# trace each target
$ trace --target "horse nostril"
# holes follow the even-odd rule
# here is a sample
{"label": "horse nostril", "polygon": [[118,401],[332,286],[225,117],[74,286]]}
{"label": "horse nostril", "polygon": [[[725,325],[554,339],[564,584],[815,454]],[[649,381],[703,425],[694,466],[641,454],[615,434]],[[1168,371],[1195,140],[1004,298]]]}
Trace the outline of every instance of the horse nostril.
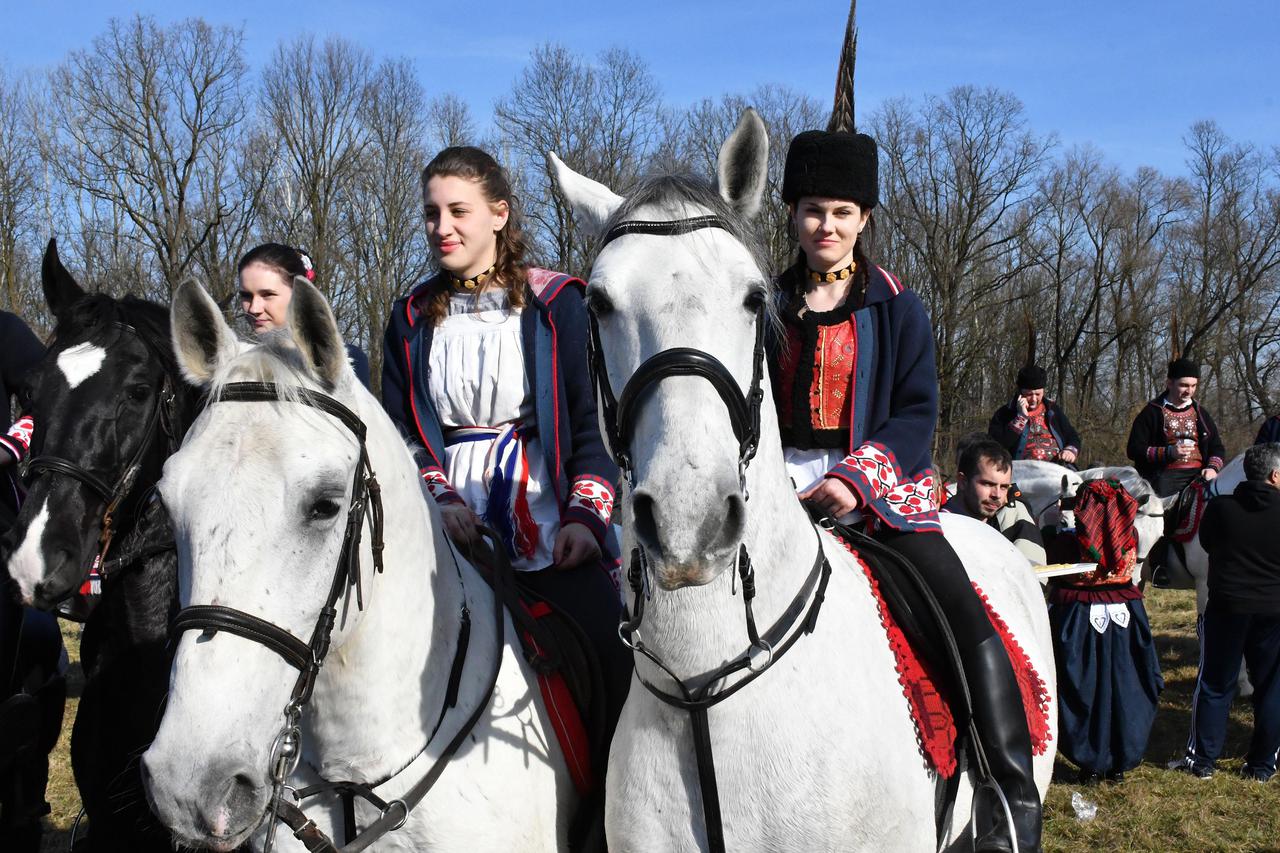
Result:
{"label": "horse nostril", "polygon": [[746,521],[746,505],[742,496],[737,493],[732,493],[726,497],[726,511],[718,543],[721,547],[728,548],[735,546],[740,542],[745,531]]}
{"label": "horse nostril", "polygon": [[636,536],[640,544],[645,548],[656,553],[660,552],[657,524],[654,514],[654,500],[648,493],[637,490],[634,495],[632,505]]}

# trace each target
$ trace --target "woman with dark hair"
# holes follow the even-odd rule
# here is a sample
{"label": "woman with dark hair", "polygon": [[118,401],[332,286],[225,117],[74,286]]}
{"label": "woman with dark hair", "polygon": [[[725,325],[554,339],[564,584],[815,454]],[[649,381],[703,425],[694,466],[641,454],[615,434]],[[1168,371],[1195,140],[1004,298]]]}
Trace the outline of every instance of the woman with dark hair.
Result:
{"label": "woman with dark hair", "polygon": [[[256,335],[285,327],[287,322],[288,307],[292,294],[292,282],[298,276],[314,283],[316,276],[314,265],[309,255],[301,250],[281,243],[265,243],[251,249],[242,257],[237,265],[241,306]],[[357,377],[367,389],[370,385],[370,370],[367,356],[359,347],[347,343],[348,358]]]}
{"label": "woman with dark hair", "polygon": [[1013,833],[1022,851],[1040,850],[1041,806],[1032,770],[1032,747],[1020,691],[1006,651],[954,550],[941,535],[930,449],[937,415],[938,384],[931,325],[921,300],[890,273],[868,261],[867,245],[875,230],[872,212],[878,201],[877,143],[865,134],[837,131],[805,131],[791,141],[786,160],[782,195],[790,213],[789,226],[802,251],[777,282],[783,328],[770,353],[773,386],[788,468],[803,499],[843,522],[864,521],[874,537],[913,561],[943,608],[955,636],[972,693],[974,713],[994,777],[1011,805],[1014,821],[1013,831],[996,815],[985,823],[996,828],[978,841],[978,851],[1009,850]]}
{"label": "woman with dark hair", "polygon": [[480,521],[500,532],[522,585],[569,613],[592,641],[603,665],[609,721],[615,721],[630,682],[630,654],[616,636],[621,603],[611,574],[617,565],[617,546],[611,525],[617,473],[600,435],[586,352],[587,323],[581,279],[529,266],[517,202],[506,173],[490,155],[475,147],[451,147],[439,152],[423,172],[426,230],[440,271],[395,304],[386,332],[382,388],[384,407],[414,444],[425,491],[437,502],[447,534],[462,547],[473,541]]}

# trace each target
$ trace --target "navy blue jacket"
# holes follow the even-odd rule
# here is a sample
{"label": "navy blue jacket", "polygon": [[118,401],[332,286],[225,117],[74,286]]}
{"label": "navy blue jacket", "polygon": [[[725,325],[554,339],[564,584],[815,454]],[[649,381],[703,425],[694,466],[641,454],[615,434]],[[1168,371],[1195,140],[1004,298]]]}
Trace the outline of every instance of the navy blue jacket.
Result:
{"label": "navy blue jacket", "polygon": [[[584,281],[567,275],[530,268],[526,307],[520,319],[526,370],[533,396],[534,422],[561,507],[562,523],[577,521],[591,529],[607,555],[611,548],[609,528],[619,474],[605,447],[598,425],[596,402],[587,357],[588,322],[583,297]],[[443,271],[394,304],[385,335],[382,383],[382,406],[415,446],[415,459],[430,492],[440,504],[463,502],[448,483],[444,470],[444,440],[440,419],[429,396],[428,377],[434,328],[419,309],[418,298],[432,289],[447,286]]]}
{"label": "navy blue jacket", "polygon": [[[858,344],[849,403],[851,411],[847,456],[826,474],[844,481],[859,497],[860,506],[872,513],[879,524],[901,531],[940,531],[931,449],[938,411],[938,387],[934,343],[930,320],[920,298],[881,267],[872,267],[862,307],[850,311],[850,322],[855,324]],[[788,334],[801,334],[795,311],[787,307],[795,295],[784,279],[777,295]],[[782,342],[773,337],[769,348],[772,385],[777,394]],[[793,268],[785,276],[799,274]]]}

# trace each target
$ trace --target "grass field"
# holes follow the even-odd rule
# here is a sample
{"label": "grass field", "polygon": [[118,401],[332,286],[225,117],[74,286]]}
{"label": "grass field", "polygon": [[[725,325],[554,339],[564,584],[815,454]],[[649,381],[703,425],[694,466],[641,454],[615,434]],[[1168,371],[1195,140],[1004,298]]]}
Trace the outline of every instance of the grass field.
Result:
{"label": "grass field", "polygon": [[[1201,853],[1208,851],[1280,851],[1280,778],[1263,785],[1238,779],[1232,771],[1238,769],[1247,744],[1252,716],[1247,702],[1236,702],[1228,735],[1227,759],[1220,764],[1221,770],[1212,780],[1200,780],[1164,769],[1167,761],[1180,755],[1188,733],[1191,695],[1196,675],[1197,647],[1194,630],[1194,593],[1153,590],[1146,602],[1160,655],[1166,685],[1144,764],[1128,774],[1121,785],[1084,788],[1074,783],[1074,769],[1059,758],[1055,780],[1046,801],[1045,851],[1137,851]],[[54,755],[48,798],[53,806],[44,851],[65,851],[79,803],[66,750],[79,694],[79,665],[73,671],[64,734]],[[1074,791],[1097,805],[1097,816],[1087,823],[1078,820],[1070,803]],[[73,662],[78,658],[77,626],[64,622],[64,634]]]}

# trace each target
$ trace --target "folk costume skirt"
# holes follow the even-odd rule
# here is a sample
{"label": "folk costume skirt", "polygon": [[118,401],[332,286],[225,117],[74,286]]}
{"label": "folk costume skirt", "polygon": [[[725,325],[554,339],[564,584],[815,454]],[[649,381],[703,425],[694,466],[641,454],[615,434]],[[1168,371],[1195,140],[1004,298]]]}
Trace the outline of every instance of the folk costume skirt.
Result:
{"label": "folk costume skirt", "polygon": [[1100,774],[1124,772],[1138,765],[1144,755],[1156,712],[1158,697],[1164,686],[1146,610],[1140,597],[1120,601],[1088,600],[1086,595],[1071,595],[1069,590],[1054,590],[1050,593],[1049,616],[1057,667],[1059,718],[1058,750],[1083,770]]}

